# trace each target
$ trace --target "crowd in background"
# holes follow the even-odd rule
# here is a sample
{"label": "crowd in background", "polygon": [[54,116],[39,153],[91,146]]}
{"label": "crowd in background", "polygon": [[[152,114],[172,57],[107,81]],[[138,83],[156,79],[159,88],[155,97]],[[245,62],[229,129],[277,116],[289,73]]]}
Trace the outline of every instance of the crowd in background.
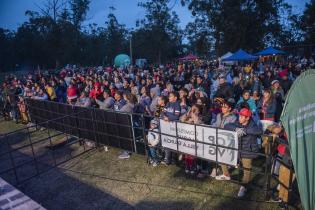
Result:
{"label": "crowd in background", "polygon": [[[121,68],[109,67],[69,67],[61,69],[58,73],[40,71],[18,78],[13,75],[8,75],[2,85],[1,91],[2,95],[4,118],[27,124],[30,120],[24,98],[28,97],[40,100],[47,100],[84,107],[94,107],[107,110],[132,113],[143,113],[151,118],[149,129],[155,131],[159,130],[159,118],[169,121],[179,121],[194,124],[203,124],[236,131],[239,137],[242,150],[240,154],[240,164],[244,169],[242,185],[238,193],[239,198],[244,196],[247,190],[247,185],[250,181],[252,162],[257,156],[256,154],[266,142],[259,140],[262,133],[269,133],[278,138],[276,149],[276,154],[284,159],[289,157],[285,133],[279,121],[286,96],[294,80],[315,61],[311,58],[299,63],[287,60],[268,62],[259,62],[226,66],[218,63],[201,61],[169,64],[164,66],[130,67]],[[230,169],[227,165],[220,165],[219,169],[210,170],[211,164],[205,163],[193,156],[187,155],[178,155],[165,148],[162,153],[158,150],[160,142],[157,136],[147,135],[148,151],[151,166],[157,166],[162,163],[166,165],[174,164],[179,160],[183,161],[186,173],[202,177],[209,174],[218,180],[231,180]],[[278,194],[284,204],[288,202],[288,195],[282,192]],[[124,152],[119,158],[129,158],[129,152]],[[278,168],[278,173],[284,169]],[[268,130],[264,125],[269,125]]]}

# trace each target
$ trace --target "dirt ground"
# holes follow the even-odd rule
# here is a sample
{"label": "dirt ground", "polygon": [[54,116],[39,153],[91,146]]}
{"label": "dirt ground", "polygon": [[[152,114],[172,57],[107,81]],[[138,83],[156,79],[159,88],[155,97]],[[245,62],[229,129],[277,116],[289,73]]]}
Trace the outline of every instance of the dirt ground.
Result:
{"label": "dirt ground", "polygon": [[[119,210],[130,209],[201,209],[234,209],[259,210],[278,209],[278,204],[264,202],[264,191],[250,190],[243,200],[236,197],[239,187],[237,183],[217,181],[209,177],[201,180],[186,176],[182,168],[175,166],[164,166],[152,167],[147,164],[145,156],[133,154],[130,159],[121,160],[117,158],[121,150],[110,147],[108,152],[95,150],[91,150],[73,159],[64,155],[69,154],[80,154],[83,150],[79,144],[73,144],[60,150],[57,154],[57,161],[67,161],[62,164],[17,186],[24,193],[47,209],[65,210],[76,209],[115,209]],[[53,162],[45,158],[48,151],[46,141],[34,145],[33,152],[44,161],[38,163],[37,167],[50,169]],[[31,157],[32,150],[28,149],[19,150],[14,155],[15,160],[23,162]],[[0,122],[0,135],[7,132],[23,127],[10,122]],[[18,134],[20,140],[11,140],[11,148],[20,146],[28,142],[24,132]],[[0,168],[8,167],[9,163],[7,157],[0,156]],[[45,135],[45,131],[40,131],[33,134],[32,139],[42,139]],[[20,177],[26,176],[30,170],[29,166],[18,173]],[[0,175],[14,185],[14,180],[10,174]],[[2,138],[0,142],[0,152],[6,149]],[[58,138],[64,138],[61,134]]]}

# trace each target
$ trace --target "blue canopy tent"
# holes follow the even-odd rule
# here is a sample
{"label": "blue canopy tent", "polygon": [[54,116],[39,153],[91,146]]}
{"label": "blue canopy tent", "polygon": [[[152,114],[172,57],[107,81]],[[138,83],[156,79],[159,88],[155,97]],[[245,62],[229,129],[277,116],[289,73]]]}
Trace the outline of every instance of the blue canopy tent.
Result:
{"label": "blue canopy tent", "polygon": [[232,55],[226,58],[222,59],[222,61],[252,61],[258,59],[258,57],[250,54],[245,51],[241,49],[239,50]]}
{"label": "blue canopy tent", "polygon": [[269,47],[261,51],[256,53],[255,55],[260,56],[276,55],[282,55],[287,54],[284,51],[278,50],[272,47]]}

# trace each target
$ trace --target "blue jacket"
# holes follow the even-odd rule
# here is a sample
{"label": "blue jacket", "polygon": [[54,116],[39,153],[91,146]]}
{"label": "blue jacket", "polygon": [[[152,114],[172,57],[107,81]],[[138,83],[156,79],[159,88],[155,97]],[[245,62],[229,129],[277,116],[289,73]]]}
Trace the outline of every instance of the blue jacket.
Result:
{"label": "blue jacket", "polygon": [[177,101],[175,102],[170,103],[172,102],[170,102],[165,106],[163,110],[161,118],[162,117],[168,117],[170,121],[174,121],[179,120],[180,115],[181,111],[180,103]]}
{"label": "blue jacket", "polygon": [[241,125],[237,120],[237,122],[228,124],[223,127],[226,129],[235,131],[236,128],[244,128],[244,130],[246,134],[238,139],[239,143],[240,157],[243,158],[247,158],[252,159],[257,157],[257,154],[259,150],[259,146],[257,142],[257,137],[259,137],[263,133],[262,131],[256,124],[253,120],[250,120],[248,124],[245,126]]}
{"label": "blue jacket", "polygon": [[114,107],[114,109],[115,111],[119,111],[127,102],[123,99],[120,100],[115,102]]}
{"label": "blue jacket", "polygon": [[[255,101],[251,98],[246,101],[249,106],[250,110],[254,113],[256,113],[257,109]],[[242,102],[244,102],[243,96],[242,98],[241,96],[239,100],[237,103],[236,107],[239,108],[239,106],[240,106]]]}

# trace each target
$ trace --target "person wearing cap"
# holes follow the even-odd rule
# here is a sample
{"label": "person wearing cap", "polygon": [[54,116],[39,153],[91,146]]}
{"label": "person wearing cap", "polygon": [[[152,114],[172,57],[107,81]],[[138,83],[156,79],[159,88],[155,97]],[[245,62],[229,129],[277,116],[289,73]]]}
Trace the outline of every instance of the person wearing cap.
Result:
{"label": "person wearing cap", "polygon": [[[234,107],[234,100],[235,99],[231,98],[226,101],[223,101],[221,108],[221,113],[218,113],[216,116],[216,121],[211,125],[215,126],[213,127],[224,128],[224,126],[230,123],[235,123],[237,119],[236,115],[232,112]],[[217,169],[215,168],[212,170],[211,177],[215,177],[218,180],[230,180],[230,173],[229,173],[227,165],[222,164],[221,166],[220,164],[223,174],[218,176],[217,175]]]}
{"label": "person wearing cap", "polygon": [[251,173],[250,171],[252,166],[252,160],[257,157],[257,153],[259,150],[259,146],[257,142],[257,137],[262,136],[262,131],[256,124],[252,119],[252,112],[246,108],[242,108],[239,113],[239,120],[234,123],[230,123],[224,126],[225,129],[236,131],[238,137],[239,147],[240,161],[242,165],[243,171],[242,185],[239,190],[238,197],[242,197],[245,195],[247,186],[250,181],[250,177]]}

